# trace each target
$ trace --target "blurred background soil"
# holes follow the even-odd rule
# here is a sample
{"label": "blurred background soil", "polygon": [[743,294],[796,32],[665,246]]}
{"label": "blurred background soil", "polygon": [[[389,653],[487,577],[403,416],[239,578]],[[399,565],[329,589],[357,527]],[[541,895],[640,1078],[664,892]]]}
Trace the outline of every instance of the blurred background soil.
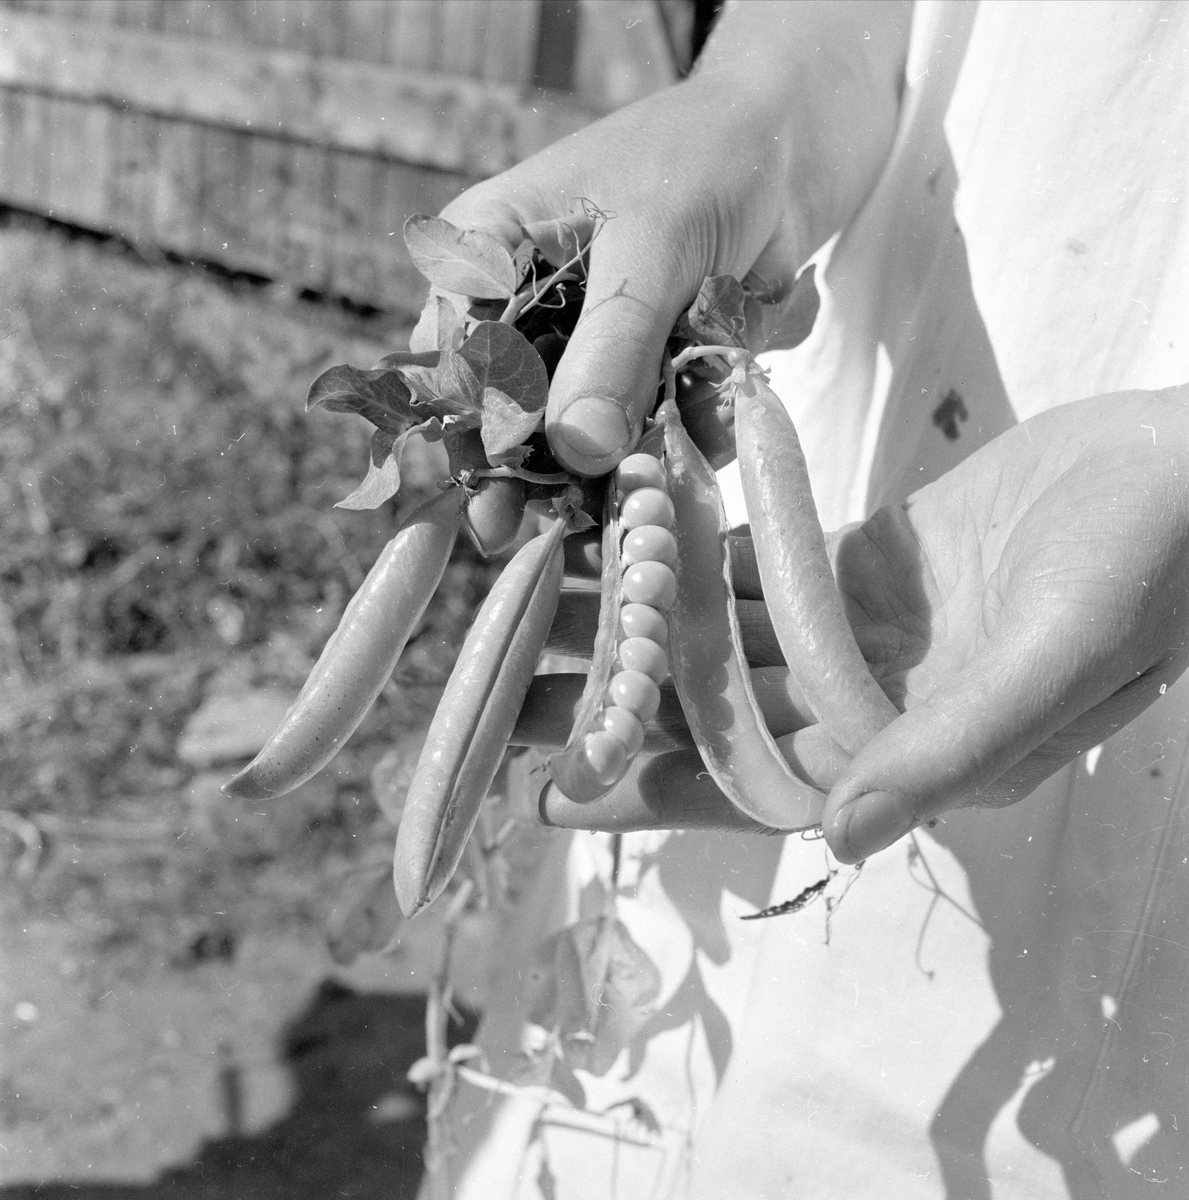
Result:
{"label": "blurred background soil", "polygon": [[[362,954],[369,932],[342,925],[342,897],[385,871],[395,830],[372,798],[372,773],[407,770],[475,607],[496,572],[460,544],[445,581],[375,711],[330,768],[290,797],[263,805],[227,801],[217,788],[259,745],[299,687],[357,584],[408,508],[428,495],[443,466],[434,448],[407,455],[401,506],[355,514],[333,508],[364,474],[369,426],[352,418],[303,411],[305,389],[320,369],[340,361],[365,366],[408,341],[400,318],[347,309],[165,260],[149,262],[123,247],[10,216],[0,227],[0,857],[4,881],[0,904],[0,1196],[407,1196],[415,1192],[424,1135],[422,1098],[404,1076],[422,1050],[423,990],[436,961],[439,930],[433,911],[401,931],[389,955]],[[464,924],[454,958],[462,1038],[483,1001],[491,915],[478,910]]]}

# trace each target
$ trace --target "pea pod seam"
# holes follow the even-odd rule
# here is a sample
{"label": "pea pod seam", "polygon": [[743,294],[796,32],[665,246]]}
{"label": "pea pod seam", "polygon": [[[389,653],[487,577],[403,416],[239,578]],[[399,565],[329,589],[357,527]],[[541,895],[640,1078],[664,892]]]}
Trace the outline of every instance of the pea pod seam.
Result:
{"label": "pea pod seam", "polygon": [[550,529],[524,545],[503,570],[475,618],[434,715],[406,797],[394,854],[394,881],[401,908],[409,917],[432,902],[445,888],[462,855],[484,799],[501,762],[555,613],[561,586],[565,521],[558,519]]}
{"label": "pea pod seam", "polygon": [[819,823],[826,798],[794,773],[768,729],[758,706],[743,653],[742,637],[734,607],[725,515],[714,471],[686,433],[673,400],[667,398],[661,409],[671,498],[675,507],[678,548],[678,599],[671,616],[671,662],[674,680],[694,740],[714,781],[736,807],[764,827],[786,829],[805,828]]}
{"label": "pea pod seam", "polygon": [[806,463],[793,422],[757,368],[752,365],[734,386],[736,435],[742,485],[763,592],[782,654],[817,720],[837,743],[852,755],[899,714],[871,674],[851,630],[829,562],[812,495]]}

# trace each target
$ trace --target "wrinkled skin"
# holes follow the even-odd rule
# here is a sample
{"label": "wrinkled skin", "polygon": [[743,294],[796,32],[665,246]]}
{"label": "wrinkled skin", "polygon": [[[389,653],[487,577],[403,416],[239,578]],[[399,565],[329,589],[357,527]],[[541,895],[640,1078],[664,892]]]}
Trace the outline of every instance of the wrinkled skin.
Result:
{"label": "wrinkled skin", "polygon": [[[1185,668],[1189,611],[1189,381],[1178,390],[1074,400],[1002,435],[932,486],[831,539],[838,574],[860,645],[891,698],[906,711],[847,763],[816,729],[797,734],[800,759],[821,786],[832,788],[823,823],[827,842],[842,861],[860,860],[948,808],[1016,802],[1064,763],[1137,715]],[[754,272],[787,287],[810,254],[857,213],[892,144],[911,10],[895,3],[764,3],[728,6],[693,79],[612,115],[458,198],[443,213],[458,225],[484,229],[515,245],[523,222],[566,216],[578,196],[613,214],[592,248],[586,307],[552,383],[546,425],[556,456],[578,473],[603,474],[623,457],[653,400],[664,338],[707,274]]]}
{"label": "wrinkled skin", "polygon": [[[909,7],[889,3],[797,6],[797,23],[785,22],[785,5],[765,3],[727,13],[691,79],[608,116],[491,180],[475,185],[443,210],[443,216],[458,226],[485,230],[513,249],[522,241],[521,225],[573,215],[579,197],[610,216],[592,247],[583,314],[552,381],[545,425],[556,457],[577,474],[603,475],[629,452],[654,402],[665,339],[707,275],[756,273],[770,286],[787,292],[810,254],[853,216],[877,177],[895,128],[897,85],[907,45]],[[826,143],[847,147],[826,172],[816,169]],[[824,38],[834,53],[819,53]]]}
{"label": "wrinkled skin", "polygon": [[831,790],[823,824],[830,847],[842,861],[860,861],[946,809],[969,805],[1002,806],[1021,800],[1049,775],[1138,715],[1189,664],[1189,392],[1189,386],[1156,393],[1120,393],[1062,405],[1007,432],[921,492],[829,537],[829,546],[856,638],[873,672],[903,714],[848,762],[813,726],[797,736],[798,755],[814,783]]}
{"label": "wrinkled skin", "polygon": [[1063,405],[1010,430],[901,506],[886,508],[832,539],[836,568],[860,646],[884,688],[905,713],[866,745],[834,784],[823,823],[830,846],[843,861],[858,861],[944,810],[965,804],[1004,805],[1020,800],[1053,772],[1134,718],[1177,678],[1189,660],[1189,386],[1153,393],[1120,393]]}

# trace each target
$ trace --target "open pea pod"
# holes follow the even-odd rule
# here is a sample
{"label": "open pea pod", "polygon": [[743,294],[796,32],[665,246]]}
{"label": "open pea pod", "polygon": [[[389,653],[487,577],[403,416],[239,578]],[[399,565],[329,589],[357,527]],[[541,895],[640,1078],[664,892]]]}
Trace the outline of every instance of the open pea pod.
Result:
{"label": "open pea pod", "polygon": [[826,797],[795,774],[765,723],[753,689],[735,608],[727,540],[729,533],[715,472],[686,433],[674,403],[669,399],[660,408],[670,492],[676,515],[678,594],[670,616],[670,655],[674,680],[689,727],[707,771],[730,803],[763,828],[801,830],[819,824]]}

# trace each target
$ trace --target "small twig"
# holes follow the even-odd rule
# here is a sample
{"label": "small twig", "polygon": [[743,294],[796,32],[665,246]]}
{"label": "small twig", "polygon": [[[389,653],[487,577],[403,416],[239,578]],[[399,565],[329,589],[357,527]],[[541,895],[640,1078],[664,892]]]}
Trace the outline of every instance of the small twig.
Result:
{"label": "small twig", "polygon": [[763,909],[755,913],[742,915],[740,920],[755,920],[796,913],[822,894],[827,886],[837,873],[837,869],[831,869],[825,877],[808,886],[791,899]]}
{"label": "small twig", "polygon": [[463,882],[452,899],[444,917],[442,943],[438,966],[430,985],[426,1006],[425,1027],[426,1053],[431,1063],[438,1068],[429,1084],[427,1110],[428,1133],[425,1151],[426,1170],[435,1191],[445,1197],[450,1183],[444,1169],[446,1131],[444,1120],[452,1093],[457,1069],[449,1061],[447,1032],[451,1007],[451,989],[449,979],[450,960],[458,922],[469,901],[475,886],[470,879]]}
{"label": "small twig", "polygon": [[510,1098],[534,1099],[542,1106],[541,1123],[566,1127],[608,1137],[645,1148],[656,1148],[661,1140],[655,1136],[636,1133],[629,1128],[629,1122],[638,1120],[630,1108],[631,1115],[626,1121],[613,1117],[610,1110],[599,1113],[577,1109],[560,1093],[546,1086],[534,1084],[516,1084],[462,1065],[457,1068],[458,1078],[474,1087]]}
{"label": "small twig", "polygon": [[853,872],[849,877],[840,895],[836,898],[826,897],[826,904],[827,912],[825,926],[825,945],[829,947],[831,922],[835,912],[859,878],[865,861],[862,860],[856,864]]}
{"label": "small twig", "polygon": [[678,374],[691,362],[697,359],[711,357],[722,357],[730,369],[747,362],[750,356],[746,349],[739,347],[692,345],[683,350],[671,361],[674,373]]}
{"label": "small twig", "polygon": [[[938,903],[944,899],[960,913],[985,932],[985,927],[979,918],[951,896],[942,888],[922,850],[915,832],[909,834],[911,843],[908,856],[909,875],[915,884],[932,893],[931,898],[919,931],[914,956],[917,967],[927,978],[932,979],[935,973],[924,967],[921,955],[926,932]],[[921,881],[914,873],[912,868],[918,861],[928,877],[928,882]]]}
{"label": "small twig", "polygon": [[575,478],[567,472],[547,473],[534,472],[521,468],[500,466],[480,469],[474,469],[469,472],[470,478],[519,478],[529,482],[548,486],[565,485]]}
{"label": "small twig", "polygon": [[512,325],[516,320],[541,302],[543,297],[555,283],[561,281],[563,276],[568,276],[572,267],[581,266],[582,259],[602,227],[602,223],[597,223],[589,242],[578,250],[576,254],[539,284],[534,281],[531,292],[520,292],[510,298],[498,321]]}

